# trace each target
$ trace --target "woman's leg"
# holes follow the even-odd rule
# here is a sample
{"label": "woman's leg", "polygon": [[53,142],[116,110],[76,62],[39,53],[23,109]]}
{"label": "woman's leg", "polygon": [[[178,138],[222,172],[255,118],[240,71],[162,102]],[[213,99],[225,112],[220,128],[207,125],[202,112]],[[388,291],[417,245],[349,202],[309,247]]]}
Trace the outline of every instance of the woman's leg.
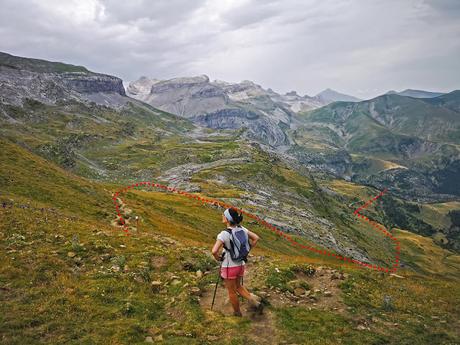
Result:
{"label": "woman's leg", "polygon": [[241,284],[241,277],[238,277],[236,280],[236,290],[240,296],[241,296],[246,299],[254,305],[257,305],[258,303],[258,302],[248,290],[242,285]]}
{"label": "woman's leg", "polygon": [[239,303],[237,292],[237,280],[239,279],[226,279],[224,280],[227,291],[228,289],[229,298],[235,313],[241,313]]}

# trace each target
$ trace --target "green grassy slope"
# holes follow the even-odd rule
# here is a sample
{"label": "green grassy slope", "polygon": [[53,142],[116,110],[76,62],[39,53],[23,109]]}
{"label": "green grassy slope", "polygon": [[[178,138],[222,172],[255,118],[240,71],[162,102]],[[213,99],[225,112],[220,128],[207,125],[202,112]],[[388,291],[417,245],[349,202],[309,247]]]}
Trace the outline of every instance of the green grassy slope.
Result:
{"label": "green grassy slope", "polygon": [[[340,269],[347,274],[336,293],[338,310],[328,308],[328,297],[316,296],[319,310],[309,301],[294,307],[274,302],[284,295],[283,286],[270,291],[268,284],[298,275],[298,264],[313,263],[316,268],[321,260],[300,255],[253,224],[245,224],[262,235],[262,242],[251,261],[253,276],[250,283],[258,293],[272,293],[273,304],[266,310],[267,320],[225,318],[218,312],[209,312],[209,306],[201,307],[195,289],[208,296],[211,290],[216,266],[207,253],[220,225],[220,211],[174,194],[144,191],[129,192],[124,198],[132,213],[141,216],[141,225],[127,238],[119,228],[110,225],[113,220],[111,194],[115,187],[94,182],[75,176],[32,154],[19,146],[3,140],[1,153],[2,168],[0,172],[1,201],[8,205],[0,210],[0,336],[4,344],[64,343],[127,344],[143,343],[148,336],[168,344],[210,344],[218,341],[224,344],[248,344],[294,342],[359,344],[364,342],[396,344],[409,344],[415,338],[419,344],[454,344],[459,338],[453,327],[458,320],[457,303],[451,299],[459,285],[451,280],[459,272],[449,271],[449,279],[437,274],[436,279],[400,271],[407,278],[396,278],[370,271]],[[391,295],[392,309],[382,304],[384,295]],[[262,326],[273,336],[269,339],[256,329]],[[313,284],[323,278],[319,272],[307,282]],[[211,273],[200,279],[194,272],[198,270]],[[161,282],[158,289],[151,282]],[[332,261],[325,266],[335,266]],[[273,267],[281,268],[279,274]]]}
{"label": "green grassy slope", "polygon": [[309,148],[311,140],[324,149],[324,144],[328,143],[333,148],[345,148],[352,153],[370,155],[375,158],[398,161],[402,163],[405,161],[433,166],[436,159],[455,156],[458,152],[457,144],[460,137],[460,117],[453,107],[458,103],[458,91],[450,94],[428,100],[392,95],[384,95],[371,100],[357,103],[338,102],[319,109],[302,114],[300,118],[305,124],[294,131],[292,135],[299,145]]}
{"label": "green grassy slope", "polygon": [[[333,224],[329,232],[338,240],[351,246],[356,244],[365,251],[366,255],[382,264],[388,263],[389,258],[387,252],[392,249],[390,244],[385,242],[383,247],[376,245],[378,238],[369,241],[368,230],[363,224],[351,221],[350,210],[343,205],[343,201],[323,194],[318,187],[314,187],[309,176],[296,171],[276,157],[240,139],[238,131],[230,136],[211,135],[204,140],[194,140],[183,134],[195,128],[190,122],[143,105],[133,104],[127,108],[117,111],[104,107],[74,103],[64,105],[48,106],[35,102],[28,102],[24,108],[5,107],[6,111],[20,123],[6,123],[0,130],[6,137],[29,148],[34,152],[76,174],[110,183],[126,184],[134,181],[155,179],[169,169],[182,164],[204,164],[224,159],[241,158],[250,160],[244,163],[233,163],[210,167],[199,171],[191,176],[190,181],[199,185],[204,194],[237,199],[238,203],[244,202],[244,194],[257,191],[262,186],[271,189],[275,200],[285,205],[311,210],[313,217],[324,217]],[[297,224],[320,237],[327,235],[313,219],[306,224],[304,218],[295,214]],[[277,208],[265,210],[260,206],[250,206],[249,210],[280,220]],[[225,183],[217,182],[224,177]]]}
{"label": "green grassy slope", "polygon": [[423,99],[426,103],[433,104],[433,105],[445,107],[456,112],[460,112],[460,90],[456,90],[446,94],[442,95],[438,97],[436,97],[429,99]]}
{"label": "green grassy slope", "polygon": [[98,184],[73,175],[59,167],[58,167],[18,146],[2,138],[0,141],[2,148],[0,155],[1,164],[0,181],[1,193],[4,198],[13,197],[18,197],[22,200],[34,201],[40,207],[58,207],[69,214],[93,217],[107,217],[112,211],[112,206],[110,202],[110,193]]}
{"label": "green grassy slope", "polygon": [[[324,174],[312,174],[300,164],[286,161],[243,138],[243,131],[221,131],[198,129],[191,122],[133,100],[120,109],[73,101],[47,105],[28,99],[21,108],[0,103],[0,319],[0,340],[6,344],[68,343],[73,344],[140,344],[151,338],[156,343],[179,344],[306,344],[450,344],[459,343],[459,255],[447,249],[444,240],[452,241],[457,230],[448,213],[459,208],[457,203],[425,205],[404,202],[392,195],[362,213],[390,228],[401,227],[393,233],[401,241],[403,265],[395,276],[341,265],[340,261],[294,247],[283,238],[246,217],[244,225],[261,236],[260,245],[253,250],[245,283],[262,297],[267,307],[264,317],[245,313],[243,320],[227,316],[224,291],[221,286],[215,313],[209,310],[217,265],[208,252],[222,226],[220,209],[171,193],[140,187],[123,195],[122,214],[129,224],[130,236],[125,236],[114,213],[113,192],[138,180],[171,183],[173,175],[204,197],[218,198],[286,228],[296,241],[322,249],[338,246],[348,253],[366,256],[381,266],[394,263],[394,245],[366,223],[351,215],[355,208],[378,193],[376,189],[338,180]],[[330,154],[339,160],[346,149],[356,153],[349,158],[365,172],[379,173],[403,164],[433,168],[458,154],[454,94],[436,103],[389,96],[358,104],[336,103],[306,115],[306,123],[316,123],[290,132],[298,145],[317,155]],[[0,53],[0,66],[55,73],[74,72],[91,73],[83,67],[15,57]],[[455,165],[448,169],[445,186],[454,186]],[[449,144],[438,147],[436,142],[444,137]],[[436,110],[436,119],[429,117]]]}
{"label": "green grassy slope", "polygon": [[292,152],[307,164],[325,166],[337,175],[350,177],[353,181],[378,187],[391,185],[395,194],[406,200],[426,202],[436,202],[447,201],[458,197],[460,190],[455,178],[458,174],[459,160],[460,117],[458,110],[458,91],[431,99],[419,99],[395,95],[386,95],[358,103],[337,102],[299,116],[303,124],[292,131],[291,135],[296,145]]}
{"label": "green grassy slope", "polygon": [[6,112],[18,122],[14,123],[3,122],[0,131],[3,136],[28,147],[36,153],[70,170],[87,177],[111,180],[132,174],[132,170],[139,170],[137,166],[130,167],[130,161],[126,161],[125,155],[132,156],[132,162],[137,159],[136,152],[140,152],[147,164],[152,161],[159,161],[158,157],[146,157],[143,143],[146,142],[153,147],[160,145],[162,141],[170,142],[180,140],[176,136],[195,127],[190,122],[178,117],[138,103],[133,103],[118,111],[106,107],[73,102],[60,105],[50,106],[33,101],[29,101],[22,108],[5,105],[0,105],[2,111]]}
{"label": "green grassy slope", "polygon": [[[338,102],[300,116],[307,123],[322,123],[334,125],[338,127],[342,126],[352,138],[357,135],[363,135],[362,131],[366,129],[372,132],[385,130],[396,135],[414,137],[435,142],[458,144],[460,120],[457,111],[451,109],[446,105],[453,104],[453,99],[457,99],[458,95],[454,93],[447,95],[441,96],[435,105],[431,105],[438,99],[425,100],[395,95],[385,95],[366,101],[356,103],[344,102]],[[370,138],[376,136],[371,134]]]}
{"label": "green grassy slope", "polygon": [[[3,149],[0,154],[2,165],[0,179],[3,201],[9,204],[11,199],[21,205],[33,203],[35,208],[55,209],[68,217],[74,216],[103,224],[110,224],[112,220],[116,218],[115,208],[112,200],[112,193],[123,185],[118,186],[98,183],[74,175],[56,166],[18,146],[8,141],[1,140]],[[127,206],[143,219],[143,226],[151,230],[156,231],[184,240],[189,240],[208,243],[215,239],[216,231],[220,231],[223,226],[220,221],[221,210],[214,208],[176,194],[162,192],[158,190],[148,191],[136,191],[128,193],[122,197],[128,202]],[[275,252],[299,254],[304,252],[294,248],[272,232],[256,224],[250,225],[268,240],[262,246]],[[312,244],[296,236],[298,240],[306,244]],[[189,220],[190,213],[194,216]]]}

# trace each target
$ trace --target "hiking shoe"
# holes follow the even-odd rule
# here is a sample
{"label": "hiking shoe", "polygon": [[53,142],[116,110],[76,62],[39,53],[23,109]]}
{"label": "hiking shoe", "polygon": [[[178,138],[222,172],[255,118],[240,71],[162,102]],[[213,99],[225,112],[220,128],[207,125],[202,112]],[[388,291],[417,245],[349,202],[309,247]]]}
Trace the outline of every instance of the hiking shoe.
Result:
{"label": "hiking shoe", "polygon": [[239,312],[233,312],[233,316],[240,317],[242,317],[242,315],[241,311],[237,311]]}
{"label": "hiking shoe", "polygon": [[256,303],[258,304],[251,305],[249,306],[249,310],[255,313],[262,314],[264,308],[264,304],[260,302]]}

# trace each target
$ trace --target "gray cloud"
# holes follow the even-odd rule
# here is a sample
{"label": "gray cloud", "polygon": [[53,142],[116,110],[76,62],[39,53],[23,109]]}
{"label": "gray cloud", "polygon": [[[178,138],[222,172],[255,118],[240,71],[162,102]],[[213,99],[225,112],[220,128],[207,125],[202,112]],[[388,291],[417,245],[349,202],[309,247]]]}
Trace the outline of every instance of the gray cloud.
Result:
{"label": "gray cloud", "polygon": [[178,24],[184,20],[196,10],[204,4],[205,0],[193,0],[195,1],[183,0],[153,1],[145,0],[122,1],[117,0],[100,0],[103,9],[99,19],[106,20],[107,23],[119,23],[117,22],[128,23],[131,25],[142,24],[142,22],[149,22],[157,26],[162,26]]}
{"label": "gray cloud", "polygon": [[207,74],[213,79],[236,81],[248,79],[281,92],[296,90],[300,93],[314,94],[327,87],[362,97],[371,97],[390,89],[419,88],[444,91],[460,88],[460,2],[456,0],[323,0],[199,0],[195,1],[183,0],[154,1],[140,0],[125,1],[113,0],[40,0],[32,1],[0,0],[0,50],[14,54],[84,65],[92,70],[117,75],[128,81],[144,75],[160,78],[188,75]]}

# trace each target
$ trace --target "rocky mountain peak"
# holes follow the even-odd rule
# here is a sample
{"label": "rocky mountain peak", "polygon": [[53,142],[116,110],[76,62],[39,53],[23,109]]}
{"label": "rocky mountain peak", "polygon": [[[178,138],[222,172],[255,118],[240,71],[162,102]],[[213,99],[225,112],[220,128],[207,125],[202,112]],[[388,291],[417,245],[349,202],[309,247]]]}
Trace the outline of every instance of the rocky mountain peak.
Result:
{"label": "rocky mountain peak", "polygon": [[205,83],[209,83],[210,81],[209,77],[206,75],[198,75],[200,76],[187,77],[183,77],[173,78],[166,81],[161,81],[164,82],[182,84],[194,84]]}
{"label": "rocky mountain peak", "polygon": [[[231,83],[220,80],[210,81],[209,77],[205,75],[191,77],[182,77],[152,82],[143,78],[131,83],[127,91],[131,97],[142,100],[159,109],[181,116],[189,118],[202,125],[213,128],[226,129],[238,129],[243,127],[248,129],[248,135],[273,145],[285,144],[286,137],[278,124],[282,121],[286,126],[290,124],[292,113],[283,104],[279,104],[273,97],[276,93],[267,91],[252,81],[246,80],[239,83]],[[151,84],[151,89],[147,87]]]}
{"label": "rocky mountain peak", "polygon": [[147,76],[141,76],[138,80],[130,82],[126,90],[128,94],[139,96],[145,95],[150,93],[151,89],[154,84],[159,82],[161,80],[145,77]]}
{"label": "rocky mountain peak", "polygon": [[322,103],[327,104],[338,101],[353,102],[357,102],[361,101],[361,100],[353,96],[341,93],[329,88],[327,88],[316,95],[315,98],[322,102]]}
{"label": "rocky mountain peak", "polygon": [[124,86],[121,79],[113,76],[92,72],[81,66],[67,64],[36,59],[31,59],[19,57],[4,53],[0,53],[0,83],[3,89],[2,96],[2,102],[18,105],[22,105],[23,100],[27,98],[37,100],[44,103],[53,104],[58,100],[75,99],[81,100],[83,99],[98,102],[103,98],[111,97],[115,103],[120,102],[120,97],[126,97]]}

